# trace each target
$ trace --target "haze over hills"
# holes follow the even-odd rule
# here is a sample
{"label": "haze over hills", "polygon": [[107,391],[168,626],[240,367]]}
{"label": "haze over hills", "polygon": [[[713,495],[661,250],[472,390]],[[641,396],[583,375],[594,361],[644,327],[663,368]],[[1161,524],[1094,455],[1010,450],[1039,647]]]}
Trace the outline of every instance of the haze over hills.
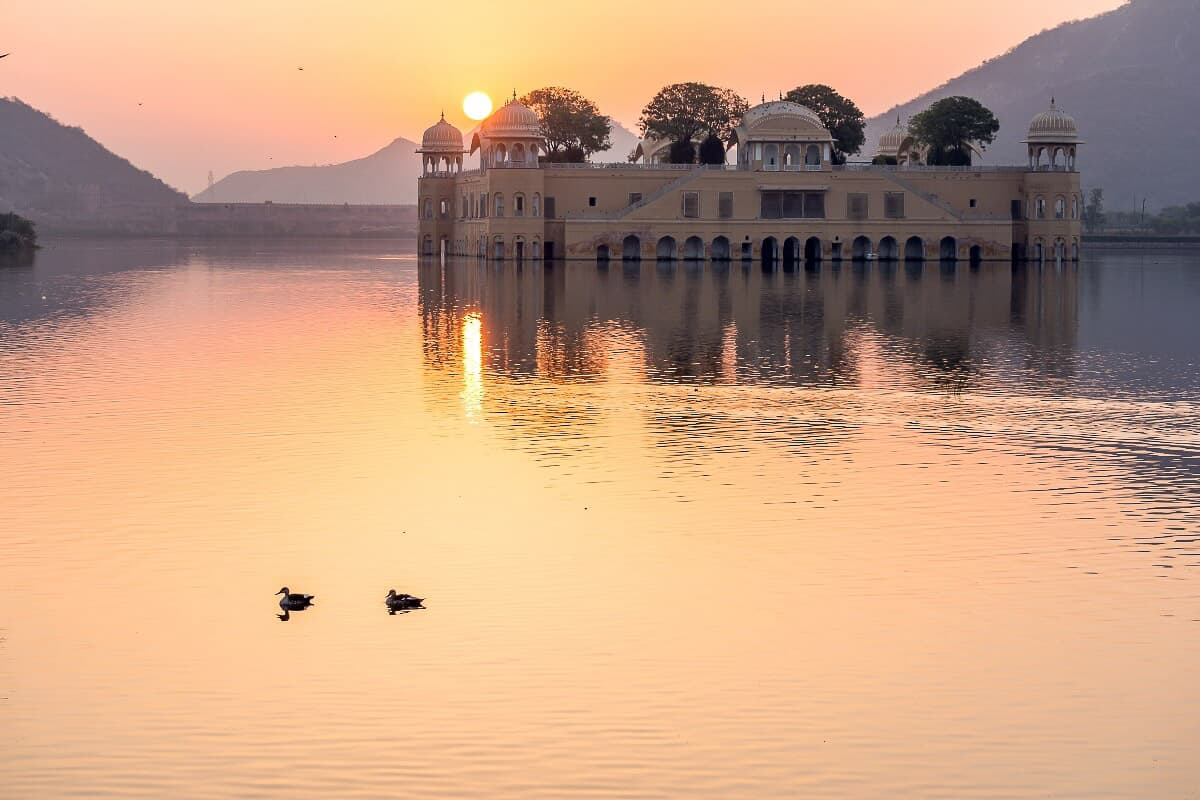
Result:
{"label": "haze over hills", "polygon": [[881,134],[895,124],[897,113],[905,120],[944,96],[963,95],[977,98],[995,112],[1001,123],[1000,134],[985,156],[985,163],[1025,163],[1025,147],[1021,143],[1031,118],[1048,107],[1052,95],[1077,120],[1083,141],[1079,161],[1085,188],[1103,187],[1109,208],[1140,208],[1143,198],[1151,208],[1200,200],[1200,41],[1200,0],[1133,0],[1127,6],[1087,20],[1069,23],[1036,35],[1014,49],[870,121],[864,155],[871,156]]}
{"label": "haze over hills", "polygon": [[266,170],[251,170],[232,173],[192,198],[197,202],[244,203],[276,202],[281,203],[359,204],[380,205],[416,204],[416,185],[421,169],[420,157],[415,152],[419,145],[405,138],[397,138],[382,149],[366,157],[338,164],[311,166],[289,166]]}
{"label": "haze over hills", "polygon": [[[403,138],[398,138],[389,145],[367,157],[338,164],[315,166],[291,166],[272,169],[234,172],[192,198],[197,203],[258,203],[269,201],[281,203],[376,204],[416,204],[416,183],[421,171],[421,158],[416,152],[418,144]],[[597,161],[625,161],[641,139],[614,120],[610,150],[595,155]],[[466,159],[466,169],[478,165],[476,157]],[[469,144],[473,131],[464,131],[464,139]]]}
{"label": "haze over hills", "polygon": [[66,126],[15,98],[0,98],[0,212],[14,211],[50,228],[86,226],[101,230],[114,220],[150,219],[161,210],[188,204],[187,197],[150,174],[109,151],[79,128]]}

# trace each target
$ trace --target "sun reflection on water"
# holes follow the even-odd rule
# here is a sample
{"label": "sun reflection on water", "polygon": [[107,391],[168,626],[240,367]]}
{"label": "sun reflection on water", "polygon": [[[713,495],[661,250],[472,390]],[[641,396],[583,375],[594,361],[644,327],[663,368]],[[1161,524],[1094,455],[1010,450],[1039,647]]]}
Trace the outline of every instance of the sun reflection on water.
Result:
{"label": "sun reflection on water", "polygon": [[462,327],[462,350],[463,390],[461,395],[467,420],[476,424],[482,418],[482,403],[484,394],[482,356],[482,315],[478,312],[470,312],[464,316]]}

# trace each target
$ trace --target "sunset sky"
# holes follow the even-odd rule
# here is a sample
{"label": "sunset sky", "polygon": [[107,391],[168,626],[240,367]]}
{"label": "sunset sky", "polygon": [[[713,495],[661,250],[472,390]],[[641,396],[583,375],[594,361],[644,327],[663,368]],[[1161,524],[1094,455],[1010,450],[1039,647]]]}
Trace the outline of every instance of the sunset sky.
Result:
{"label": "sunset sky", "polygon": [[484,90],[496,98],[550,84],[570,85],[595,99],[603,111],[633,129],[641,106],[663,84],[692,79],[727,86],[752,99],[809,82],[828,82],[857,101],[868,115],[878,113],[1002,52],[1039,30],[1118,7],[1122,0],[979,0],[929,0],[907,5],[871,0],[848,3],[779,3],[770,15],[715,0],[657,4],[619,0],[602,4],[417,3],[410,0],[343,0],[333,3],[310,0],[172,0],[45,0],[6,6],[0,51],[13,54],[0,62],[0,96],[15,96],[68,124],[80,126],[106,146],[190,194],[203,188],[210,168],[218,179],[231,171],[293,164],[334,163],[367,155],[399,136],[416,140],[444,107],[448,120],[466,128],[461,100],[470,90]]}

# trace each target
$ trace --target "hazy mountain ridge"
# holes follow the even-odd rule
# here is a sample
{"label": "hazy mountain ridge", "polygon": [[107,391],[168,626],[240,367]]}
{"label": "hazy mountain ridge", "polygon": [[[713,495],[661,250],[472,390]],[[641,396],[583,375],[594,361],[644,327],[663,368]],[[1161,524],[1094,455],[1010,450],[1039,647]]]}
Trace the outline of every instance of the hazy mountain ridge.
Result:
{"label": "hazy mountain ridge", "polygon": [[1104,187],[1111,207],[1130,207],[1146,198],[1152,208],[1200,199],[1200,139],[1195,133],[1200,112],[1200,0],[1135,0],[1119,9],[1086,20],[1071,22],[1038,34],[1005,53],[915,99],[869,121],[865,155],[871,155],[880,135],[895,124],[897,113],[906,120],[940,98],[952,95],[973,96],[991,108],[1001,121],[1001,132],[984,159],[988,163],[1025,163],[1024,139],[1030,118],[1048,107],[1051,95],[1077,120],[1085,144],[1080,150],[1080,166],[1085,187]]}
{"label": "hazy mountain ridge", "polygon": [[246,170],[230,174],[193,198],[196,202],[249,203],[273,202],[288,203],[390,205],[407,205],[416,203],[416,183],[421,171],[420,157],[415,152],[420,145],[403,138],[397,138],[385,147],[363,158],[336,164],[309,166],[291,166],[262,170]]}
{"label": "hazy mountain ridge", "polygon": [[0,211],[13,210],[38,222],[52,225],[80,220],[99,221],[150,214],[188,202],[187,197],[146,171],[107,150],[78,127],[67,126],[16,98],[0,98]]}
{"label": "hazy mountain ridge", "polygon": [[[337,164],[313,166],[292,166],[263,170],[246,170],[233,173],[193,197],[194,202],[257,203],[268,201],[279,203],[306,203],[408,205],[416,203],[416,183],[421,171],[421,158],[416,152],[418,144],[403,138],[397,138],[391,144],[364,158]],[[595,155],[593,160],[606,162],[626,160],[641,139],[614,120],[611,149]],[[478,157],[467,157],[464,166],[468,169],[478,165]],[[464,139],[468,144],[475,129],[464,131]]]}

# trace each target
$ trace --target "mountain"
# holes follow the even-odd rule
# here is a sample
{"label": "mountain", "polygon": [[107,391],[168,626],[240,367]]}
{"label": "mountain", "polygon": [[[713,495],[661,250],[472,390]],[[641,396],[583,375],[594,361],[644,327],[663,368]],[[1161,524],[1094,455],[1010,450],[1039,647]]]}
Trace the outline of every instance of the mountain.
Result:
{"label": "mountain", "polygon": [[[236,172],[215,183],[212,187],[194,196],[193,201],[200,203],[259,203],[263,202],[290,203],[411,205],[416,203],[416,183],[421,171],[421,162],[417,143],[398,137],[389,145],[367,157],[339,164],[316,166],[292,166],[265,170]],[[611,139],[612,149],[595,155],[594,160],[600,162],[625,161],[639,141],[638,137],[614,120]],[[469,156],[463,164],[468,169],[478,165],[477,159]],[[473,130],[464,133],[464,141],[470,141]]]}
{"label": "mountain", "polygon": [[1200,0],[1134,0],[1118,9],[1087,20],[1071,22],[1033,36],[1015,48],[925,94],[869,121],[864,155],[871,155],[880,135],[895,124],[896,115],[906,119],[943,97],[957,95],[973,96],[995,112],[1001,124],[1000,134],[985,156],[986,163],[1025,163],[1024,137],[1031,117],[1048,107],[1052,96],[1077,121],[1084,144],[1078,161],[1085,188],[1103,187],[1109,208],[1139,208],[1144,198],[1152,208],[1200,200],[1200,137],[1196,133],[1200,113]]}
{"label": "mountain", "polygon": [[319,166],[293,166],[264,170],[234,172],[192,198],[197,202],[258,203],[269,201],[284,203],[329,204],[408,205],[416,204],[416,183],[421,171],[421,159],[415,152],[419,146],[411,141],[399,137],[387,146],[371,155],[345,163]]}
{"label": "mountain", "polygon": [[186,196],[106,149],[79,128],[66,126],[15,98],[0,98],[0,213],[14,211],[49,229],[110,230],[123,224],[152,220],[188,201]]}
{"label": "mountain", "polygon": [[612,119],[612,130],[610,138],[612,145],[609,150],[596,155],[593,160],[604,162],[625,162],[641,141],[641,137],[626,128],[620,123]]}

